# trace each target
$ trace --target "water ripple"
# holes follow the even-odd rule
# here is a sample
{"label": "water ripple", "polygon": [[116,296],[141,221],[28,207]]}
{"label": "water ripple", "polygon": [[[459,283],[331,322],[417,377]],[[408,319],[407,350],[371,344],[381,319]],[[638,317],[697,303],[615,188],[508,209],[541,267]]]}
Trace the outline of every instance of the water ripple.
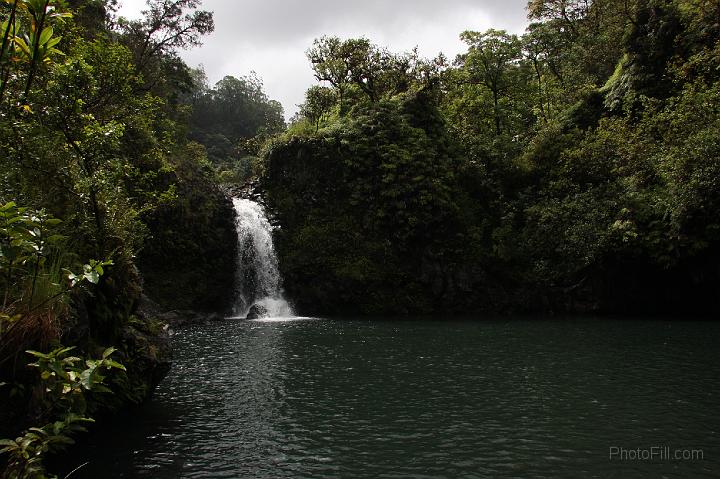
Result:
{"label": "water ripple", "polygon": [[[82,477],[213,478],[352,477],[360,478],[611,477],[713,477],[720,466],[720,421],[717,417],[720,327],[712,323],[645,321],[551,321],[417,322],[312,320],[308,321],[233,321],[181,332],[175,337],[176,365],[151,402],[136,418],[117,426],[102,448],[94,447]],[[704,449],[703,461],[609,461],[610,446],[632,449],[662,446]]]}

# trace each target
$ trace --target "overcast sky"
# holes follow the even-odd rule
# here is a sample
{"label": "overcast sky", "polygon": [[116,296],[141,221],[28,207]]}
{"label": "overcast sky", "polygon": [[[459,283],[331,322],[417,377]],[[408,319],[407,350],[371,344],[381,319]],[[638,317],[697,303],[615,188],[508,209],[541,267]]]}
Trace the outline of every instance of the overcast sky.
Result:
{"label": "overcast sky", "polygon": [[[504,29],[514,33],[522,33],[526,24],[525,0],[233,0],[204,0],[201,9],[214,11],[215,31],[204,39],[203,46],[181,54],[185,61],[194,67],[202,63],[212,85],[226,75],[240,77],[254,70],[264,82],[266,94],[284,105],[286,119],[292,116],[303,99],[305,90],[315,82],[305,51],[311,46],[314,39],[324,35],[336,35],[343,38],[365,36],[375,43],[395,52],[405,52],[417,45],[422,56],[433,58],[441,51],[450,59],[465,49],[457,37],[464,30],[481,31],[490,28]],[[121,0],[120,14],[130,18],[137,17],[145,4],[145,0]]]}

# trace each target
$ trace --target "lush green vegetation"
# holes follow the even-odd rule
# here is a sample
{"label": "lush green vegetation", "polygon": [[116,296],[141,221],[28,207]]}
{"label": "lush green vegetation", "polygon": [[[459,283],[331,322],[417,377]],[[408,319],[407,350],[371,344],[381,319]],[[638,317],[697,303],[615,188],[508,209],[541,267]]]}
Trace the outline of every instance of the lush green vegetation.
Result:
{"label": "lush green vegetation", "polygon": [[309,88],[302,110],[286,134],[273,141],[265,151],[264,182],[283,228],[277,242],[286,288],[303,313],[489,311],[717,312],[719,229],[716,207],[720,198],[719,113],[720,30],[717,23],[720,3],[710,0],[595,1],[533,0],[529,5],[530,26],[522,37],[495,30],[461,33],[468,49],[451,64],[443,57],[423,61],[414,53],[397,55],[378,48],[366,39],[319,38],[307,54],[320,85]]}
{"label": "lush green vegetation", "polygon": [[203,70],[196,70],[192,72],[196,79],[195,87],[186,97],[192,108],[190,123],[190,138],[206,147],[209,159],[219,173],[220,180],[226,183],[241,183],[257,172],[257,155],[261,145],[269,136],[285,129],[282,106],[276,101],[268,99],[262,88],[262,82],[254,75],[238,78],[228,76],[217,82],[214,88],[208,87]]}
{"label": "lush green vegetation", "polygon": [[143,401],[169,369],[169,346],[166,327],[139,307],[143,290],[164,307],[220,311],[228,308],[234,275],[235,241],[232,205],[218,185],[217,172],[201,144],[192,141],[193,113],[190,98],[201,90],[192,70],[179,59],[178,50],[199,44],[201,36],[213,30],[212,14],[198,10],[199,0],[150,0],[143,18],[132,22],[115,16],[116,1],[88,0],[13,0],[0,3],[0,255],[0,437],[20,437],[1,441],[0,478],[45,478],[44,456],[72,442],[71,436],[93,417]]}
{"label": "lush green vegetation", "polygon": [[468,50],[453,60],[392,53],[365,39],[318,38],[307,53],[319,84],[309,88],[300,111],[286,129],[280,104],[269,99],[255,75],[224,78],[211,88],[202,69],[191,69],[178,57],[178,50],[197,45],[214,27],[211,13],[199,10],[199,0],[150,0],[141,20],[116,18],[114,0],[6,0],[0,3],[0,258],[0,436],[19,438],[1,441],[4,478],[45,477],[44,455],[66,445],[91,417],[142,401],[168,370],[168,346],[164,325],[138,307],[144,292],[166,309],[224,310],[232,290],[236,242],[231,204],[219,183],[239,183],[257,174],[279,224],[277,247],[286,289],[300,312],[322,314],[409,314],[484,311],[718,313],[720,246],[720,3],[716,0],[531,0],[528,11],[532,23],[522,37],[497,30],[461,33]]}

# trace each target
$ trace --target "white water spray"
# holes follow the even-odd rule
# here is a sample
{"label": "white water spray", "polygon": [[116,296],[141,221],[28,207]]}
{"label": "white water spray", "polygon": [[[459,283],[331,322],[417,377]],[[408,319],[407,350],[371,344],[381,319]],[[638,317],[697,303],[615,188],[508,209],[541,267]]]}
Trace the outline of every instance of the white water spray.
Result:
{"label": "white water spray", "polygon": [[282,284],[272,240],[272,227],[267,218],[263,206],[249,199],[234,198],[233,202],[236,213],[236,228],[238,240],[238,248],[236,288],[236,298],[233,312],[237,316],[246,317],[251,308],[255,305],[259,306],[265,317],[286,318],[295,316],[293,310],[283,297],[282,290]]}

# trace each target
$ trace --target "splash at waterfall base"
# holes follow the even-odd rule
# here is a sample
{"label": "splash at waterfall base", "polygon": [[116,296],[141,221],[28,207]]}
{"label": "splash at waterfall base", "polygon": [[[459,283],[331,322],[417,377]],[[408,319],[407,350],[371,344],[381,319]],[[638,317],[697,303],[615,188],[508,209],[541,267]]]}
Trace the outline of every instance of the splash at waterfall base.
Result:
{"label": "splash at waterfall base", "polygon": [[293,310],[283,295],[282,281],[278,268],[278,260],[274,249],[272,235],[273,228],[262,205],[250,199],[234,198],[233,203],[236,214],[236,225],[238,248],[236,271],[236,283],[233,316],[250,319],[269,317],[274,318],[289,318],[294,316]]}

